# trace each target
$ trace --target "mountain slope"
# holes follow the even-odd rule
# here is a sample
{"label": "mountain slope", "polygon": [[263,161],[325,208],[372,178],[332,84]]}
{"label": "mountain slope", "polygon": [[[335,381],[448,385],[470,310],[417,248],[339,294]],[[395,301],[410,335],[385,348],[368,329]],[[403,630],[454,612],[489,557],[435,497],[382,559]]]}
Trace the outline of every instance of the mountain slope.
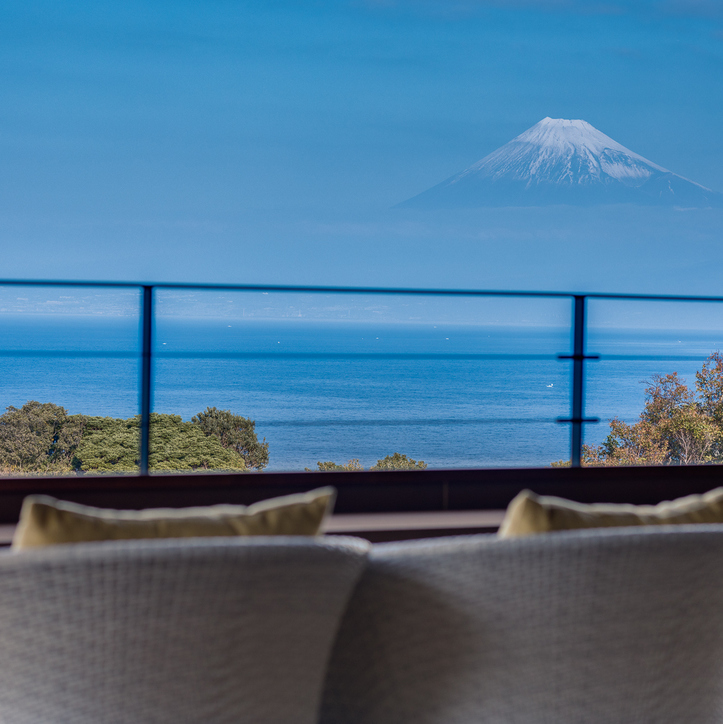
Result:
{"label": "mountain slope", "polygon": [[399,205],[412,208],[471,208],[487,206],[531,206],[555,204],[590,205],[620,203],[690,207],[723,206],[723,195],[665,169],[626,148],[584,121],[545,118],[534,126],[460,173]]}

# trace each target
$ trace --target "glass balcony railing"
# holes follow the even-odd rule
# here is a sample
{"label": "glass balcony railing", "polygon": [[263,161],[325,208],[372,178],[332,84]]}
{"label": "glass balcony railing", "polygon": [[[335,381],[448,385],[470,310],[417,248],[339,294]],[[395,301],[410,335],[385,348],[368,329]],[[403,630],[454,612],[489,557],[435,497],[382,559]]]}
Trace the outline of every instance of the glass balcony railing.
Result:
{"label": "glass balcony railing", "polygon": [[1,281],[0,286],[0,360],[4,413],[0,418],[0,470],[4,474],[141,473],[204,470],[257,471],[485,468],[641,464],[712,463],[723,459],[723,385],[723,361],[716,357],[723,335],[717,316],[722,299],[496,291],[381,289]]}

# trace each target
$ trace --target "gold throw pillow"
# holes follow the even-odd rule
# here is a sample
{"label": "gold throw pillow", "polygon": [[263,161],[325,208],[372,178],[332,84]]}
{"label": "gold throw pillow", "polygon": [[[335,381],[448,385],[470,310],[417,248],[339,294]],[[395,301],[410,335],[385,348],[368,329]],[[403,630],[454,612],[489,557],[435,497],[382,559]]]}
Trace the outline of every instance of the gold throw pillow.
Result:
{"label": "gold throw pillow", "polygon": [[655,505],[605,504],[583,504],[552,496],[539,496],[528,490],[521,491],[510,503],[498,533],[499,538],[521,537],[545,532],[589,528],[625,526],[686,524],[695,523],[723,523],[723,488],[718,488],[701,495],[691,495],[672,501],[665,501]]}
{"label": "gold throw pillow", "polygon": [[249,506],[223,505],[177,509],[114,510],[97,508],[59,500],[45,495],[33,495],[25,498],[11,547],[16,550],[53,544],[110,540],[220,536],[317,535],[326,516],[331,513],[337,492],[330,486],[305,493],[279,497],[255,503]]}

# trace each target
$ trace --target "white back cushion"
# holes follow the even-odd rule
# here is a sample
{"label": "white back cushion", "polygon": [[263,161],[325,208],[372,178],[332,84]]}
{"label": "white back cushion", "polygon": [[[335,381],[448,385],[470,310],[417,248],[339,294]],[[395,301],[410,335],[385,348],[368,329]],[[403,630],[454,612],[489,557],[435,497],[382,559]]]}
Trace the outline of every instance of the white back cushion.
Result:
{"label": "white back cushion", "polygon": [[723,526],[685,526],[655,529],[626,529],[556,533],[501,542],[489,535],[375,546],[346,616],[333,654],[322,711],[322,724],[581,724],[673,724],[723,721]]}

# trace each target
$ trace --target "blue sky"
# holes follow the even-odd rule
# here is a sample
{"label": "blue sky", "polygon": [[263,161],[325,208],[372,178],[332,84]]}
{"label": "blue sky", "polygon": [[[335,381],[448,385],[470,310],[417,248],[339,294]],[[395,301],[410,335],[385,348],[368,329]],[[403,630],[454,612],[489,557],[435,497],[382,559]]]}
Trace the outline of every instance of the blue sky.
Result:
{"label": "blue sky", "polygon": [[509,288],[723,294],[723,213],[635,209],[489,211],[455,215],[402,212],[391,207],[469,165],[546,116],[585,119],[627,147],[688,178],[723,192],[723,15],[715,2],[362,2],[73,2],[8,0],[0,10],[0,235],[4,277]]}

